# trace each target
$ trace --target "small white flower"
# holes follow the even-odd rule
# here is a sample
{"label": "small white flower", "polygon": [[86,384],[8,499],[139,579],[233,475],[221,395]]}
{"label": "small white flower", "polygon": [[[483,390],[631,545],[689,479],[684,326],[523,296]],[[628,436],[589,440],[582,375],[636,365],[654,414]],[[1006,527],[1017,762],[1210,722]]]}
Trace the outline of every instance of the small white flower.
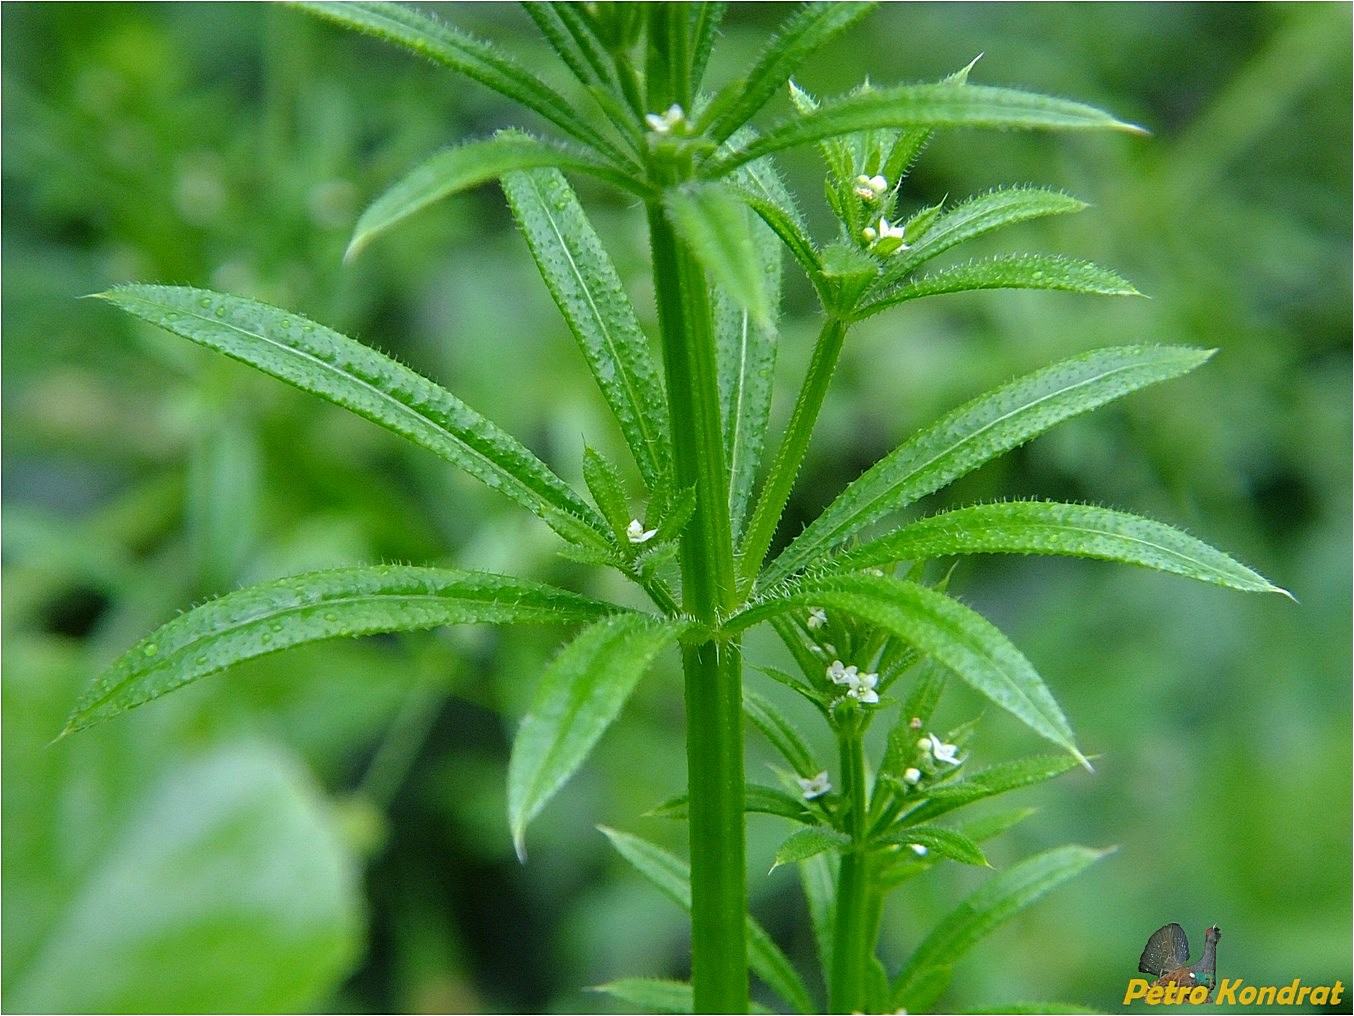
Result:
{"label": "small white flower", "polygon": [[913,767],[909,767],[904,772],[902,777],[904,782],[910,785],[915,785],[920,781],[922,774],[919,770]]}
{"label": "small white flower", "polygon": [[912,843],[907,845],[919,856],[925,856],[928,852],[928,848],[922,844]]}
{"label": "small white flower", "polygon": [[645,121],[654,133],[665,136],[672,134],[676,128],[685,124],[684,112],[681,106],[675,103],[662,115],[652,113],[646,114]]}
{"label": "small white flower", "polygon": [[879,702],[879,697],[875,689],[878,679],[878,673],[867,673],[865,674],[857,674],[848,691],[848,695],[865,704],[875,704]]}
{"label": "small white flower", "polygon": [[872,251],[880,255],[888,255],[900,250],[908,250],[908,246],[904,241],[904,227],[891,225],[885,218],[881,217],[876,228],[867,227],[863,232],[865,239],[870,242]]}
{"label": "small white flower", "polygon": [[642,544],[653,538],[657,534],[657,529],[645,530],[639,519],[632,519],[626,530],[626,534],[629,541],[633,544]]}
{"label": "small white flower", "polygon": [[882,175],[876,175],[871,177],[861,174],[856,179],[856,186],[853,191],[865,201],[872,202],[878,199],[888,188],[888,182]]}
{"label": "small white flower", "polygon": [[807,622],[807,627],[811,630],[815,630],[823,627],[826,623],[827,619],[825,611],[820,608],[811,608]]}
{"label": "small white flower", "polygon": [[857,680],[858,671],[856,666],[844,666],[840,660],[834,660],[827,669],[826,674],[834,684],[849,684]]}
{"label": "small white flower", "polygon": [[827,771],[823,771],[810,778],[796,778],[800,786],[805,800],[811,800],[829,793],[832,789]]}
{"label": "small white flower", "polygon": [[958,765],[964,760],[956,756],[957,746],[953,744],[946,744],[942,742],[933,734],[928,734],[926,738],[919,741],[918,746],[929,753],[936,761],[954,765]]}

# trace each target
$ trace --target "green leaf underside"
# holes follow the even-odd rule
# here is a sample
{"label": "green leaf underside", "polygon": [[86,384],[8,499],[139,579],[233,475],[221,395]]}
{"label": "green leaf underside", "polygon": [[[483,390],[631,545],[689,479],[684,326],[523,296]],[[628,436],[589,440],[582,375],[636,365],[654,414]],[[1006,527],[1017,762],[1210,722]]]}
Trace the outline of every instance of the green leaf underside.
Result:
{"label": "green leaf underside", "polygon": [[66,726],[66,734],[116,715],[188,683],[238,663],[304,643],[338,637],[425,629],[449,624],[592,621],[619,608],[546,585],[494,574],[408,566],[371,566],[313,572],[229,593],[172,619],[125,653],[81,697]]}
{"label": "green leaf underside", "polygon": [[676,641],[684,626],[679,622],[637,613],[605,617],[585,629],[556,656],[541,676],[534,699],[514,741],[508,769],[508,816],[518,857],[525,859],[524,837],[527,824],[575,772],[617,715],[658,652]]}
{"label": "green leaf underside", "polygon": [[953,965],[979,940],[1060,883],[1077,874],[1109,852],[1069,844],[1021,862],[995,875],[942,920],[915,951],[892,985],[890,1006],[916,1012],[930,1010],[948,985]]}
{"label": "green leaf underside", "polygon": [[766,273],[751,231],[752,223],[745,204],[722,183],[695,183],[665,192],[664,202],[673,224],[712,282],[720,287],[752,316],[754,324],[764,329],[769,328],[771,321],[771,299]]}
{"label": "green leaf underside", "polygon": [[991,553],[1051,554],[1091,558],[1141,566],[1243,591],[1284,592],[1261,576],[1220,551],[1175,528],[1136,515],[1094,506],[1053,502],[1019,501],[969,506],[920,519],[891,534],[848,551],[833,563],[843,568],[862,568],[900,561],[916,561],[962,554]]}
{"label": "green leaf underside", "polygon": [[903,508],[1060,423],[1145,386],[1184,374],[1206,361],[1212,351],[1181,347],[1131,346],[1094,351],[1046,367],[985,394],[922,429],[857,479],[767,567],[758,584],[765,589],[824,556],[828,551],[887,514]]}
{"label": "green leaf underside", "polygon": [[825,827],[812,827],[799,830],[782,842],[775,855],[772,870],[787,864],[800,862],[827,851],[842,852],[851,848],[851,839],[844,834]]}
{"label": "green leaf underside", "polygon": [[1138,129],[1088,105],[1017,90],[955,83],[940,83],[872,89],[836,99],[824,100],[816,110],[772,126],[741,150],[717,156],[705,171],[716,176],[769,153],[833,136],[880,128],[922,128],[1113,129],[1142,132]]}
{"label": "green leaf underside", "polygon": [[[691,909],[690,873],[688,864],[664,849],[635,836],[605,827],[600,827],[620,854],[662,893],[689,913]],[[798,1012],[811,1012],[815,1007],[801,978],[784,954],[755,919],[747,915],[747,929],[749,965],[766,984]]]}
{"label": "green leaf underside", "polygon": [[507,172],[546,167],[562,167],[591,173],[618,185],[628,186],[627,180],[590,156],[560,145],[536,139],[517,132],[502,132],[490,139],[470,142],[438,152],[408,172],[372,203],[360,216],[345,255],[345,260],[352,260],[375,238],[426,207],[454,194],[498,178]]}
{"label": "green leaf underside", "polygon": [[999,189],[975,196],[942,213],[917,238],[907,237],[910,248],[896,252],[887,260],[884,273],[872,289],[875,293],[882,291],[927,261],[961,243],[1006,225],[1041,217],[1078,212],[1086,207],[1085,203],[1064,193],[1043,188],[1019,186]]}
{"label": "green leaf underside", "polygon": [[1026,289],[1053,290],[1098,295],[1141,295],[1131,284],[1114,272],[1086,261],[1055,255],[1020,254],[999,256],[949,267],[923,276],[862,307],[854,317],[864,318],[906,301],[934,295],[996,289]]}
{"label": "green leaf underside", "polygon": [[543,84],[530,72],[494,46],[404,5],[363,0],[336,2],[307,0],[292,4],[338,24],[389,43],[400,45],[468,77],[541,115],[579,140],[612,153],[614,149],[585,122],[567,100]]}
{"label": "green leaf underside", "polygon": [[668,405],[652,352],[617,273],[571,187],[556,169],[510,172],[503,177],[502,186],[546,285],[574,335],[598,385],[617,420],[646,485],[652,490],[668,467]]}
{"label": "green leaf underside", "polygon": [[252,300],[186,287],[128,285],[98,295],[137,317],[243,362],[303,390],[321,396],[441,456],[534,513],[572,543],[603,549],[607,546],[607,527],[591,506],[527,448],[438,385],[395,360],[363,344],[295,314]]}
{"label": "green leaf underside", "polygon": [[796,583],[788,594],[772,596],[730,619],[728,626],[736,631],[794,607],[806,611],[811,607],[842,611],[887,631],[935,659],[996,704],[1018,718],[1038,734],[1068,751],[1084,765],[1090,765],[1074,744],[1073,734],[1062,712],[1031,663],[994,625],[950,596],[906,580],[866,574],[815,575]]}
{"label": "green leaf underside", "polygon": [[955,830],[933,826],[916,826],[895,830],[879,838],[878,842],[905,845],[918,844],[927,848],[928,852],[972,866],[990,866],[983,852],[969,836]]}

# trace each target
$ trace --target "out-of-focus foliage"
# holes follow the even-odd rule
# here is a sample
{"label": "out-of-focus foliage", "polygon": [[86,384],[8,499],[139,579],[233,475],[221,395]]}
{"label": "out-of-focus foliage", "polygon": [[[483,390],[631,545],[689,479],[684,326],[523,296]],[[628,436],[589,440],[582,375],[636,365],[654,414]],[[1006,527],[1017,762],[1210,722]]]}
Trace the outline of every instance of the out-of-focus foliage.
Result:
{"label": "out-of-focus foliage", "polygon": [[[129,280],[203,285],[280,303],[396,353],[526,440],[563,475],[579,482],[583,443],[620,445],[496,188],[457,198],[375,242],[351,268],[340,259],[360,209],[410,165],[444,145],[518,121],[492,96],[393,51],[278,7],[246,5],[5,4],[3,11],[4,328],[3,975],[5,1009],[592,1010],[609,1004],[576,988],[640,972],[680,974],[684,920],[612,855],[594,820],[682,848],[678,823],[636,816],[681,790],[680,690],[670,663],[644,685],[589,766],[540,819],[529,865],[514,861],[504,810],[505,746],[560,633],[464,629],[315,647],[257,661],[116,722],[45,748],[89,677],[182,605],[245,583],[322,566],[393,560],[517,571],[583,591],[604,581],[553,555],[550,533],[447,468],[335,409],[78,297]],[[942,134],[923,156],[903,197],[919,206],[1015,180],[1064,188],[1096,206],[1077,216],[1021,226],[1029,248],[1065,251],[1115,268],[1152,299],[1112,303],[1048,293],[985,293],[909,305],[860,325],[843,359],[787,533],[919,423],[1016,374],[1090,347],[1158,341],[1219,348],[1208,368],[1051,434],[956,485],[954,502],[1027,495],[1098,501],[1185,527],[1295,592],[1300,606],[1086,562],[999,558],[964,561],[950,585],[1009,632],[1050,682],[1097,766],[1026,795],[1041,811],[992,849],[997,867],[1069,839],[1120,850],[996,935],[959,967],[947,1006],[1038,996],[1115,1007],[1147,936],[1162,923],[1223,927],[1219,971],[1255,983],[1350,981],[1350,11],[1341,5],[1037,5],[889,4],[811,63],[799,82],[815,94],[942,77],[985,51],[972,79],[1078,97],[1150,128],[1153,138]],[[793,876],[766,872],[784,826],[751,819],[754,908],[775,936],[806,957],[812,946]],[[900,955],[974,882],[972,872],[939,870],[907,887],[885,920]],[[648,308],[640,216],[578,184],[640,308]],[[507,5],[454,5],[444,12],[553,74],[528,18]],[[731,74],[786,12],[782,5],[733,6],[712,75]],[[797,379],[811,344],[810,295],[787,266],[791,298],[780,369]],[[983,744],[993,763],[1027,746],[1028,734],[989,714]],[[809,215],[821,214],[816,162],[787,167]],[[958,724],[981,707],[957,688],[941,707]]]}

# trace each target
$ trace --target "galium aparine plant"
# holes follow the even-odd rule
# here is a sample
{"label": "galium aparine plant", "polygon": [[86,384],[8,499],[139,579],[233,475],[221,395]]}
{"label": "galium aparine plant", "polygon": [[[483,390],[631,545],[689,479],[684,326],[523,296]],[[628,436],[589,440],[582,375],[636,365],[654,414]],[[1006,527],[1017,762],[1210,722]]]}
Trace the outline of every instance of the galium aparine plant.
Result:
{"label": "galium aparine plant", "polygon": [[[1177,346],[1134,346],[1083,352],[980,395],[915,433],[839,493],[816,519],[773,554],[776,535],[853,324],[922,297],[984,289],[1021,288],[1132,296],[1136,290],[1112,271],[1074,258],[1024,253],[932,264],[965,241],[1026,220],[1081,211],[1083,203],[1056,190],[1020,185],[931,204],[909,190],[907,173],[935,131],[956,128],[1138,132],[1138,128],[1080,103],[971,82],[970,66],[935,84],[867,85],[840,97],[811,96],[791,80],[796,67],[869,13],[867,3],[810,3],[790,15],[739,80],[705,82],[724,4],[530,3],[524,7],[573,80],[566,91],[545,83],[506,52],[415,9],[375,2],[296,4],[301,9],[421,55],[514,101],[549,126],[544,133],[511,128],[438,151],[375,200],[357,222],[349,258],[414,213],[458,191],[496,181],[624,439],[634,470],[584,448],[582,493],[516,439],[442,387],[375,349],[278,307],[203,289],[132,283],[100,295],[120,309],[346,408],[480,479],[554,530],[564,555],[624,574],[648,597],[642,610],[514,576],[408,565],[363,565],[293,576],[228,593],[172,619],[118,659],[79,699],[64,733],[78,731],[236,663],[314,640],[462,624],[571,623],[579,628],[544,671],[512,749],[506,796],[513,839],[524,857],[527,826],[583,762],[658,655],[676,646],[684,675],[689,792],[661,809],[689,823],[689,860],[619,830],[605,833],[642,874],[692,915],[691,982],[635,978],[604,986],[629,1007],[684,1012],[748,1012],[750,970],[791,1010],[923,1011],[941,999],[955,961],[989,930],[1102,855],[1081,846],[1060,847],[998,872],[938,923],[899,971],[887,971],[875,955],[884,897],[939,862],[986,865],[982,844],[1025,816],[1007,811],[961,823],[939,822],[964,806],[1087,764],[1060,706],[1028,659],[995,627],[928,575],[927,564],[973,553],[1061,554],[1129,563],[1250,592],[1282,589],[1177,528],[1105,507],[1036,501],[992,502],[909,518],[908,506],[1063,421],[1204,364],[1210,351]],[[821,964],[824,1000],[746,911],[745,812],[778,814],[794,825],[775,862],[799,868]],[[642,207],[649,239],[658,334],[648,335],[569,180],[582,175],[618,189]],[[971,762],[975,723],[942,733],[932,719],[946,680],[962,680],[1060,751],[980,769]],[[781,275],[786,260],[809,281],[821,309],[821,328],[783,431],[770,430]],[[813,704],[837,743],[837,757],[822,760],[770,701],[744,688],[743,634],[765,623],[782,639],[794,670],[760,667]],[[816,146],[836,232],[815,238],[777,169],[777,157]],[[746,721],[784,760],[779,787],[747,782],[743,769]],[[876,720],[889,726],[882,758],[867,761],[864,733]],[[788,114],[768,117],[765,107],[788,93]]]}

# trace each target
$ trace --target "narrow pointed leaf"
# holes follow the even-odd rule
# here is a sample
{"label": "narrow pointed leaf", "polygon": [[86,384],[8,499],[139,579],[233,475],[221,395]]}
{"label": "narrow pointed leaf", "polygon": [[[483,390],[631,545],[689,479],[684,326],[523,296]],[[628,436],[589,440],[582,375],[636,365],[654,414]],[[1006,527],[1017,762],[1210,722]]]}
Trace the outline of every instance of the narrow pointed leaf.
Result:
{"label": "narrow pointed leaf", "polygon": [[615,154],[614,149],[583,120],[569,102],[495,46],[404,5],[366,0],[344,0],[340,2],[310,0],[292,4],[343,26],[411,50],[470,78],[539,114],[580,141]]}
{"label": "narrow pointed leaf", "polygon": [[827,827],[817,826],[800,830],[788,837],[777,850],[772,867],[772,871],[786,864],[799,862],[829,851],[840,853],[851,848],[851,839],[843,834]]}
{"label": "narrow pointed leaf", "polygon": [[596,37],[583,13],[570,3],[535,2],[522,5],[524,10],[549,42],[551,47],[566,63],[577,79],[586,86],[612,80],[604,44]]}
{"label": "narrow pointed leaf", "polygon": [[[760,463],[769,424],[777,349],[775,327],[758,324],[751,312],[721,288],[715,290],[713,314],[717,348],[717,364],[725,434],[725,457],[730,476],[730,514],[735,541],[740,537],[747,505]],[[776,235],[761,220],[748,223],[757,256],[757,270],[761,273],[773,311],[779,302],[781,283],[781,245]],[[764,161],[742,169],[737,176],[747,190],[775,196],[781,208],[792,202],[773,166]]]}
{"label": "narrow pointed leaf", "polygon": [[989,553],[1052,554],[1092,558],[1140,566],[1244,591],[1287,593],[1220,551],[1171,526],[1135,515],[1094,506],[1051,502],[1018,501],[977,505],[944,512],[910,523],[898,531],[847,552],[836,562],[844,568],[858,569],[898,561],[915,561],[962,554]]}
{"label": "narrow pointed leaf", "polygon": [[[748,782],[745,786],[745,799],[744,810],[749,813],[770,814],[801,823],[814,823],[820,819],[806,809],[804,800],[776,788]],[[689,796],[681,795],[664,802],[647,813],[655,817],[678,820],[687,818],[689,814]]]}
{"label": "narrow pointed leaf", "polygon": [[891,256],[875,290],[882,291],[929,260],[963,242],[1007,225],[1042,217],[1078,212],[1087,207],[1085,203],[1064,193],[1044,188],[1023,186],[997,189],[974,197],[940,213],[916,238],[904,235],[910,247]]}
{"label": "narrow pointed leaf", "polygon": [[245,363],[301,389],[323,397],[431,451],[533,512],[572,543],[605,549],[607,526],[590,505],[523,445],[435,383],[377,350],[299,316],[261,302],[185,287],[127,285],[102,293],[99,297],[148,322]]}
{"label": "narrow pointed leaf", "polygon": [[350,262],[375,238],[426,207],[452,195],[496,179],[511,171],[547,167],[561,167],[590,173],[619,186],[630,186],[628,179],[586,153],[515,132],[504,131],[489,139],[469,142],[438,152],[411,170],[376,199],[360,216],[344,257]]}
{"label": "narrow pointed leaf", "polygon": [[953,598],[910,581],[866,574],[813,576],[797,583],[787,595],[771,597],[731,618],[725,626],[733,632],[789,609],[811,604],[829,610],[840,610],[889,632],[938,661],[987,698],[1016,717],[1041,736],[1067,750],[1084,765],[1090,765],[1076,747],[1071,730],[1061,710],[1032,664],[994,625]]}
{"label": "narrow pointed leaf", "polygon": [[763,589],[822,557],[830,549],[892,511],[896,511],[1060,423],[1145,386],[1184,374],[1205,362],[1212,352],[1185,347],[1129,346],[1095,351],[1065,360],[1004,385],[951,412],[919,432],[857,479],[769,565],[759,583]]}
{"label": "narrow pointed leaf", "polygon": [[571,330],[598,385],[618,423],[646,484],[652,489],[667,469],[669,443],[667,402],[651,349],[619,276],[571,187],[557,169],[510,172],[503,177],[503,189],[545,282]]}
{"label": "narrow pointed leaf", "polygon": [[750,720],[763,734],[797,773],[802,776],[812,776],[815,770],[815,764],[810,750],[800,734],[779,711],[764,698],[750,689],[745,689],[743,695],[744,710]]}
{"label": "narrow pointed leaf", "polygon": [[918,825],[891,831],[887,834],[878,838],[877,843],[916,844],[926,847],[929,852],[965,864],[976,866],[989,866],[984,853],[971,838],[958,831],[936,826]]}
{"label": "narrow pointed leaf", "polygon": [[1076,761],[1068,756],[1033,756],[998,765],[967,775],[960,781],[952,781],[931,790],[926,801],[908,813],[902,821],[909,823],[928,822],[945,813],[989,797],[1042,782],[1062,774],[1075,766]]}
{"label": "narrow pointed leaf", "polygon": [[994,876],[943,919],[916,950],[892,985],[891,1005],[916,1012],[931,1010],[948,985],[950,969],[978,941],[1040,897],[1110,852],[1069,845],[1052,850],[1024,861]]}
{"label": "narrow pointed leaf", "polygon": [[802,861],[798,866],[801,884],[808,908],[818,954],[820,971],[830,971],[832,967],[835,918],[836,882],[833,859],[829,854],[820,854]]}
{"label": "narrow pointed leaf", "polygon": [[594,621],[617,610],[613,606],[540,584],[492,574],[406,566],[348,568],[309,573],[232,592],[176,617],[127,651],[80,698],[66,726],[66,734],[116,715],[191,682],[244,661],[304,643],[338,637],[425,629],[449,624]]}
{"label": "narrow pointed leaf", "polygon": [[861,308],[854,317],[860,319],[909,300],[941,294],[998,289],[1035,289],[1074,292],[1096,295],[1141,295],[1131,284],[1116,273],[1090,262],[1054,255],[1021,254],[999,256],[949,267],[922,276],[891,291]]}
{"label": "narrow pointed leaf", "polygon": [[691,984],[687,982],[647,978],[625,978],[587,989],[609,995],[624,1003],[626,1012],[660,1012],[686,1014],[694,1012],[694,996]]}
{"label": "narrow pointed leaf", "polygon": [[747,75],[727,84],[714,99],[706,115],[709,126],[706,134],[722,142],[747,123],[784,85],[809,55],[861,19],[875,5],[867,3],[830,2],[808,4],[786,21],[767,42]]}
{"label": "narrow pointed leaf", "polygon": [[770,329],[772,309],[768,280],[752,232],[747,207],[730,188],[718,183],[694,183],[665,192],[664,202],[675,228],[713,283],[723,288],[738,305],[748,311],[757,327]]}
{"label": "narrow pointed leaf", "polygon": [[[691,910],[690,871],[687,864],[664,849],[633,835],[602,827],[602,831],[621,855],[665,895],[687,911]],[[811,998],[801,978],[784,954],[750,914],[747,918],[748,952],[749,964],[759,977],[798,1012],[809,1013],[814,1008]]]}
{"label": "narrow pointed leaf", "polygon": [[958,127],[1075,130],[1080,129],[1111,129],[1141,132],[1141,128],[1119,121],[1104,111],[1079,103],[1017,90],[950,82],[866,90],[836,99],[822,101],[811,113],[800,113],[772,127],[738,151],[717,155],[702,175],[717,176],[766,154],[830,137],[879,128],[935,128]]}
{"label": "narrow pointed leaf", "polygon": [[605,618],[589,626],[560,652],[542,674],[533,702],[514,740],[508,771],[508,810],[510,827],[519,857],[525,859],[525,827],[574,773],[618,714],[658,652],[675,641],[683,629],[680,623],[634,612]]}

